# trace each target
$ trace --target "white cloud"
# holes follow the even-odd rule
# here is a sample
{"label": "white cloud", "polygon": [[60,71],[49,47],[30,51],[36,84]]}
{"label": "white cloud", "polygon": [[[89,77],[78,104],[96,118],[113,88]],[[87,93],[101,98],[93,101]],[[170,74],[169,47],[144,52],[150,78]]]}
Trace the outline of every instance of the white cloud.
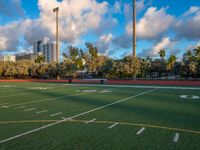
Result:
{"label": "white cloud", "polygon": [[200,35],[200,7],[191,7],[179,20],[176,24],[175,29],[178,38],[184,38],[190,40],[198,39]]}
{"label": "white cloud", "polygon": [[186,16],[197,13],[200,11],[200,7],[192,6],[193,7],[189,7],[191,8],[186,12],[182,15],[185,16]]}
{"label": "white cloud", "polygon": [[126,19],[128,20],[132,20],[133,16],[133,6],[132,8],[131,4],[129,4],[125,3],[123,7],[123,11]]}
{"label": "white cloud", "polygon": [[98,48],[100,50],[100,54],[101,53],[105,55],[108,55],[110,46],[112,44],[113,38],[113,36],[110,32],[109,34],[105,34],[100,37],[99,39],[100,40],[96,42],[96,44]]}
{"label": "white cloud", "polygon": [[158,55],[158,51],[159,53],[160,49],[164,49],[169,47],[171,43],[170,40],[170,38],[168,37],[164,37],[166,38],[161,38],[163,39],[159,42],[161,43],[159,43],[153,47],[152,54],[154,56]]}
{"label": "white cloud", "polygon": [[59,15],[60,13],[60,31],[64,32],[66,34],[61,34],[61,40],[68,41],[72,41],[79,37],[82,34],[86,32],[91,29],[95,29],[99,27],[101,22],[103,19],[103,15],[107,13],[108,11],[108,4],[107,2],[97,3],[96,1],[92,0],[84,0],[84,4],[82,0],[75,0],[71,1],[67,0],[63,0],[62,2],[58,2],[55,0],[51,1],[47,0],[39,0],[38,5],[41,11],[41,23],[42,27],[46,28],[53,35],[55,35],[55,17],[53,14],[49,16],[49,13],[52,13],[52,9],[56,6],[60,7]]}
{"label": "white cloud", "polygon": [[133,35],[133,22],[129,22],[126,26],[125,29],[127,34],[129,35]]}
{"label": "white cloud", "polygon": [[114,13],[121,13],[123,11],[121,9],[123,8],[121,8],[122,6],[121,2],[117,1],[114,3]]}
{"label": "white cloud", "polygon": [[106,42],[104,43],[108,43],[112,41],[113,37],[114,36],[110,33],[106,35],[102,35],[100,38],[100,40]]}
{"label": "white cloud", "polygon": [[6,44],[8,41],[9,40],[3,37],[0,37],[0,49],[5,49],[6,48]]}
{"label": "white cloud", "polygon": [[[6,39],[1,44],[0,50],[16,50],[16,49],[20,42],[20,38],[24,38],[25,42],[27,42],[28,46],[32,45],[34,41],[39,39],[45,35],[53,40],[55,39],[55,15],[52,10],[54,8],[58,6],[60,8],[59,15],[59,23],[60,39],[64,42],[70,43],[76,41],[82,35],[86,33],[91,30],[96,30],[101,27],[101,24],[103,24],[105,19],[105,15],[108,11],[108,2],[98,2],[95,0],[84,0],[84,2],[81,0],[63,0],[61,3],[56,0],[38,0],[38,5],[40,12],[40,18],[33,20],[28,19],[18,22],[10,23],[0,27],[0,38]],[[20,0],[12,0],[16,2]]]}
{"label": "white cloud", "polygon": [[137,13],[138,13],[145,9],[145,7],[146,7],[144,3],[145,3],[145,0],[138,0],[136,1],[136,5]]}
{"label": "white cloud", "polygon": [[168,50],[173,47],[174,43],[175,42],[171,41],[169,37],[166,37],[162,38],[160,42],[154,45],[153,48],[145,49],[140,53],[139,52],[139,56],[144,57],[145,57],[149,56],[154,57],[158,56],[158,51],[159,53],[160,49],[163,49]]}
{"label": "white cloud", "polygon": [[2,40],[0,46],[0,50],[7,50],[12,51],[16,50],[18,45],[19,45],[21,36],[25,33],[26,29],[27,31],[30,25],[31,25],[31,21],[28,19],[20,22],[15,22],[2,26],[0,26],[0,39]]}
{"label": "white cloud", "polygon": [[5,0],[0,0],[0,14],[7,17],[18,17],[16,16],[20,17],[24,16],[25,13],[21,5],[21,0],[9,0],[11,1]]}
{"label": "white cloud", "polygon": [[[137,33],[137,37],[140,39],[157,39],[163,36],[163,34],[165,34],[173,24],[175,20],[176,19],[172,16],[166,13],[166,9],[164,8],[162,8],[159,10],[158,11],[156,7],[150,7],[145,14],[139,21],[136,26]],[[129,34],[133,33],[132,32],[131,30],[132,29],[128,30]],[[130,26],[130,23],[127,25]]]}

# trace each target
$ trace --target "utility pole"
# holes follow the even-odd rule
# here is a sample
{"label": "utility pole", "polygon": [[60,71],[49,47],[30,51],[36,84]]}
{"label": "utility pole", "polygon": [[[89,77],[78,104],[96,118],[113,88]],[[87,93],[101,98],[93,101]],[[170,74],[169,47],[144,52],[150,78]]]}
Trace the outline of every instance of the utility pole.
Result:
{"label": "utility pole", "polygon": [[59,33],[58,28],[58,17],[59,7],[57,7],[53,9],[53,12],[56,12],[56,60],[58,64],[59,62],[59,57],[60,53],[59,48],[59,35],[58,31]]}
{"label": "utility pole", "polygon": [[136,40],[136,0],[133,0],[133,58],[136,58],[136,48],[137,47]]}

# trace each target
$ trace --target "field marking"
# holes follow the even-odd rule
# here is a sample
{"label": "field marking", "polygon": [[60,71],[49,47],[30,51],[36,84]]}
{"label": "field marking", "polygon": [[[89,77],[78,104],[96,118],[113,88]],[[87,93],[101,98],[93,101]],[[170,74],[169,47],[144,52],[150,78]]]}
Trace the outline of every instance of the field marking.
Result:
{"label": "field marking", "polygon": [[29,109],[25,109],[24,112],[35,110],[38,108],[31,108]]}
{"label": "field marking", "polygon": [[[200,131],[191,130],[187,129],[175,128],[170,127],[160,126],[145,124],[139,124],[127,122],[123,122],[109,121],[101,121],[97,120],[99,121],[95,121],[92,123],[101,124],[112,124],[117,123],[121,125],[130,126],[144,127],[151,128],[166,130],[173,131],[185,132],[186,133],[196,134],[200,135]],[[58,119],[56,120],[28,120],[12,121],[0,121],[0,124],[16,124],[23,123],[21,124],[28,123],[51,123],[60,121],[62,121]],[[75,123],[84,123],[89,120],[80,120],[68,119],[68,121],[71,121]],[[68,118],[62,117],[60,118],[65,119],[66,119]]]}
{"label": "field marking", "polygon": [[145,127],[143,127],[135,134],[140,135],[145,129]]}
{"label": "field marking", "polygon": [[[74,119],[68,119],[65,117],[60,117],[64,120],[65,119],[67,119],[67,121],[74,121]],[[57,121],[59,121],[58,119]]]}
{"label": "field marking", "polygon": [[85,124],[88,124],[93,122],[97,119],[95,118],[91,120],[85,122]]}
{"label": "field marking", "polygon": [[1,103],[0,106],[9,104],[7,103]]}
{"label": "field marking", "polygon": [[100,93],[112,93],[111,89],[105,89],[99,92]]}
{"label": "field marking", "polygon": [[86,93],[93,93],[97,91],[95,90],[84,90],[81,92]]}
{"label": "field marking", "polygon": [[16,86],[10,85],[1,85],[0,88],[7,88],[14,87]]}
{"label": "field marking", "polygon": [[180,95],[180,98],[185,99],[191,99],[192,100],[199,99],[200,97],[195,95]]}
{"label": "field marking", "polygon": [[[31,93],[23,94],[18,94],[6,96],[0,96],[0,98],[4,98],[18,96],[26,95],[30,95],[36,93],[48,93],[52,91],[50,90],[57,91],[62,91],[66,89],[61,88],[63,89],[49,89],[42,91],[34,91],[36,90],[32,91],[27,91],[28,92],[32,92]],[[8,92],[13,91],[18,92],[19,91],[14,90],[11,90]],[[58,87],[62,87],[60,86],[55,86],[55,88]],[[21,88],[23,90],[27,88]],[[23,92],[25,92],[27,92],[26,91],[22,91]],[[21,91],[20,90],[19,92],[21,92]]]}
{"label": "field marking", "polygon": [[179,137],[179,133],[176,133],[174,137],[173,142],[178,142]]}
{"label": "field marking", "polygon": [[24,105],[29,104],[37,103],[46,101],[57,100],[58,99],[71,97],[76,96],[87,94],[89,93],[82,93],[80,94],[67,95],[63,96],[57,97],[45,99],[32,101],[29,102],[25,102],[21,103],[8,106],[8,107],[12,107]]}
{"label": "field marking", "polygon": [[8,106],[1,106],[0,108],[8,108]]}
{"label": "field marking", "polygon": [[44,113],[49,111],[47,110],[43,110],[41,111],[37,111],[36,114],[39,114]]}
{"label": "field marking", "polygon": [[18,94],[6,96],[0,96],[0,98],[4,98],[17,96],[27,95],[31,95],[33,93],[29,93],[25,94]]}
{"label": "field marking", "polygon": [[51,117],[57,116],[62,114],[62,112],[60,112],[58,113],[50,114],[50,118]]}
{"label": "field marking", "polygon": [[74,119],[74,118],[88,114],[92,112],[94,112],[98,110],[100,110],[104,108],[106,108],[113,105],[123,102],[136,97],[149,93],[156,90],[157,89],[153,89],[146,91],[132,96],[122,99],[116,101],[102,106],[92,109],[88,111],[86,111],[82,113],[80,113],[78,114],[67,118],[53,123],[37,128],[23,133],[17,135],[6,139],[0,141],[0,144],[3,143],[10,141],[14,139],[16,139],[23,136],[28,135],[32,133],[40,131],[49,127],[56,126],[54,125],[60,124],[64,122],[68,121],[68,119]]}
{"label": "field marking", "polygon": [[27,87],[27,89],[36,90],[47,90],[54,89],[54,87]]}
{"label": "field marking", "polygon": [[26,108],[26,106],[20,106],[18,107],[13,108],[16,109]]}
{"label": "field marking", "polygon": [[119,124],[117,123],[116,123],[112,124],[112,125],[108,127],[110,129],[116,126],[117,125]]}
{"label": "field marking", "polygon": [[60,84],[63,85],[76,86],[80,87],[81,86],[96,87],[110,87],[117,88],[115,87],[122,88],[148,88],[153,89],[151,88],[158,89],[171,89],[186,90],[200,90],[200,88],[198,87],[187,87],[175,86],[177,87],[173,86],[169,87],[171,86],[141,86],[137,85],[139,86],[131,85],[107,85],[91,84]]}

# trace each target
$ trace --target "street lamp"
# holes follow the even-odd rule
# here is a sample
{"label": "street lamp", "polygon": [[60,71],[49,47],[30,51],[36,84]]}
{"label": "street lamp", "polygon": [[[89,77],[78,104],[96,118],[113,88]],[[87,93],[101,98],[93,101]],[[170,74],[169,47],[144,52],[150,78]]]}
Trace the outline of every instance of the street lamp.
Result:
{"label": "street lamp", "polygon": [[57,13],[56,14],[56,58],[57,64],[59,61],[59,54],[60,56],[59,47],[59,39],[58,26],[58,17],[59,7],[57,7],[53,9],[53,12]]}

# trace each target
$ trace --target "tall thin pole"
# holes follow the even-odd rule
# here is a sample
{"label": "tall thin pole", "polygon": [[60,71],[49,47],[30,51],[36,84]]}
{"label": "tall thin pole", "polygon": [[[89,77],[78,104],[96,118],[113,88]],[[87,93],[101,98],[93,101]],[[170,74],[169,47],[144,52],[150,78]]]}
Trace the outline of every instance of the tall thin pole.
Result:
{"label": "tall thin pole", "polygon": [[56,12],[56,61],[59,62],[59,57],[60,53],[59,48],[59,35],[58,22],[58,17],[59,7],[57,7],[53,9],[53,12]]}
{"label": "tall thin pole", "polygon": [[136,40],[136,0],[133,0],[133,58],[136,58],[136,48],[137,47]]}

